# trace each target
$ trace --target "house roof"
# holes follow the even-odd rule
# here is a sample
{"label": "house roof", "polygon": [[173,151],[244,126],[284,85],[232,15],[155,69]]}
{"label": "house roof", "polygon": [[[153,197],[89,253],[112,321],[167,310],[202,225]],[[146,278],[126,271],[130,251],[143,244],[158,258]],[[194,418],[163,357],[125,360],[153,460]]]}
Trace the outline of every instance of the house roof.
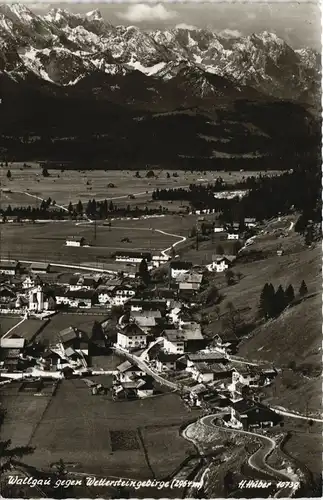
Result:
{"label": "house roof", "polygon": [[0,269],[16,269],[18,267],[19,263],[20,262],[14,261],[0,261]]}
{"label": "house roof", "polygon": [[73,299],[92,299],[95,295],[95,291],[93,290],[68,290],[70,291],[66,291],[63,295],[65,297]]}
{"label": "house roof", "polygon": [[187,340],[185,335],[183,334],[181,330],[177,329],[166,329],[163,334],[167,339],[168,341],[173,342],[183,342]]}
{"label": "house roof", "polygon": [[80,277],[78,276],[72,276],[69,281],[69,285],[77,285],[79,281]]}
{"label": "house roof", "polygon": [[191,387],[190,386],[190,391],[195,393],[196,394],[200,394],[206,392],[210,391],[209,390],[204,384],[197,384]]}
{"label": "house roof", "polygon": [[127,324],[127,325],[118,331],[122,334],[128,337],[131,337],[141,335],[146,335],[144,331],[136,324],[134,323]]}
{"label": "house roof", "polygon": [[0,346],[1,348],[12,349],[22,349],[25,345],[25,338],[16,338],[12,337],[8,338],[7,337],[5,338],[1,338],[0,341]]}
{"label": "house roof", "polygon": [[169,354],[163,351],[160,351],[157,356],[156,359],[161,362],[164,363],[171,362],[175,362],[183,355],[173,354]]}
{"label": "house roof", "polygon": [[132,363],[128,361],[124,361],[124,362],[117,366],[117,370],[121,373],[123,373],[131,369],[133,369],[135,370],[136,368]]}
{"label": "house roof", "polygon": [[159,307],[164,309],[168,306],[167,305],[165,300],[153,299],[148,300],[144,299],[140,299],[136,298],[138,299],[133,299],[129,300],[127,304],[130,306],[135,306],[140,307],[146,311],[150,309],[154,310]]}
{"label": "house roof", "polygon": [[153,380],[149,378],[144,378],[146,379],[139,379],[137,382],[137,389],[141,390],[139,391],[146,390],[153,390],[154,386],[153,384]]}
{"label": "house roof", "polygon": [[186,355],[186,358],[193,362],[205,362],[209,361],[209,362],[221,360],[226,359],[226,355],[222,353],[214,352],[206,353],[200,352],[196,352],[198,353],[190,353]]}
{"label": "house roof", "polygon": [[39,263],[32,264],[31,267],[30,265],[31,270],[47,270],[50,266],[50,264],[46,263],[39,262]]}
{"label": "house roof", "polygon": [[69,347],[65,349],[65,355],[68,357],[70,357],[74,355],[77,355],[76,351],[71,347]]}
{"label": "house roof", "polygon": [[[250,399],[242,399],[238,401],[237,401],[232,404],[233,408],[239,413],[245,413],[250,411],[256,408],[263,409],[268,407],[265,407],[265,406],[258,402],[256,402]],[[270,410],[270,408],[267,409]]]}
{"label": "house roof", "polygon": [[42,356],[44,359],[51,358],[60,358],[59,354],[51,350],[49,350],[45,351],[42,355]]}
{"label": "house roof", "polygon": [[64,342],[65,342],[73,339],[78,337],[78,335],[76,329],[73,327],[71,326],[59,332],[59,336],[63,343]]}
{"label": "house roof", "polygon": [[188,270],[192,268],[192,262],[182,261],[173,261],[169,263],[171,264],[170,265],[171,269],[179,270],[183,269]]}
{"label": "house roof", "polygon": [[129,381],[125,382],[122,382],[121,384],[124,390],[125,389],[137,389],[138,383],[138,381]]}
{"label": "house roof", "polygon": [[0,297],[15,297],[16,295],[15,293],[10,287],[6,286],[1,286],[0,289]]}
{"label": "house roof", "polygon": [[219,363],[221,362],[216,363],[212,363],[212,364],[204,362],[199,362],[195,364],[196,369],[201,373],[218,373],[227,372],[230,367],[229,368],[227,364]]}
{"label": "house roof", "polygon": [[136,316],[134,319],[137,324],[141,327],[151,328],[156,326],[157,325],[156,318],[152,317],[140,316]]}
{"label": "house roof", "polygon": [[149,252],[145,252],[125,251],[118,251],[115,253],[115,257],[126,257],[142,259],[149,260],[149,261],[152,260],[152,254]]}
{"label": "house roof", "polygon": [[130,314],[135,318],[139,317],[154,318],[161,318],[162,316],[160,310],[148,310],[146,311],[134,311]]}
{"label": "house roof", "polygon": [[185,273],[177,275],[175,280],[179,283],[180,283],[201,284],[203,279],[203,275],[195,272],[188,272],[190,273]]}
{"label": "house roof", "polygon": [[73,241],[80,242],[84,240],[84,237],[80,236],[69,236],[71,237],[67,237],[66,240],[67,241]]}

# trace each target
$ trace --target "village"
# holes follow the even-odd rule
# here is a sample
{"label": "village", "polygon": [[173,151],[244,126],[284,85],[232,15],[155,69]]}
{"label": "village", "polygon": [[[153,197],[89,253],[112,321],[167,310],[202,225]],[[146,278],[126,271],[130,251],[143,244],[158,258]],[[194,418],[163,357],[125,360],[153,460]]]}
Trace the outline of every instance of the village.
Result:
{"label": "village", "polygon": [[[91,396],[109,394],[115,402],[151,398],[166,390],[178,393],[190,411],[201,410],[207,414],[219,414],[219,425],[235,429],[248,429],[271,427],[281,422],[282,417],[260,401],[259,392],[272,383],[279,371],[273,366],[249,363],[236,355],[239,340],[235,335],[217,334],[211,339],[205,337],[202,326],[196,319],[195,313],[198,309],[198,295],[203,289],[208,274],[228,272],[234,265],[236,255],[214,255],[212,262],[205,266],[198,265],[169,256],[163,251],[158,256],[148,252],[129,251],[116,252],[115,261],[126,266],[127,272],[112,273],[86,270],[70,273],[60,273],[49,263],[30,263],[15,261],[0,261],[0,312],[2,316],[17,315],[24,321],[33,317],[46,322],[58,314],[84,314],[95,311],[114,318],[114,331],[104,329],[108,321],[96,324],[91,335],[72,325],[57,332],[46,346],[34,340],[15,333],[15,327],[3,333],[0,341],[1,353],[0,376],[2,385],[21,381],[23,389],[40,395],[51,380],[57,383],[66,378],[82,378],[89,387]],[[107,357],[114,355],[120,356],[120,364],[112,370],[93,369],[91,361],[94,352]],[[112,383],[107,387],[95,381],[95,376],[103,373],[112,375]],[[80,246],[84,244],[81,238],[72,237],[66,240],[66,246]],[[239,229],[235,228],[225,234],[227,239],[239,239]],[[254,221],[250,221],[250,226],[255,227]]]}

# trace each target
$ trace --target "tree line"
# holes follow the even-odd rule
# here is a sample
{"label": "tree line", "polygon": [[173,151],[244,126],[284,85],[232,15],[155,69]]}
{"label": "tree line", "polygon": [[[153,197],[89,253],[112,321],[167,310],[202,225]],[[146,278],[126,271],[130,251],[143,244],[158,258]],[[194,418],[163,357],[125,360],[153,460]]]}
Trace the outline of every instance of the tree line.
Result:
{"label": "tree line", "polygon": [[[277,318],[288,306],[294,302],[295,298],[295,292],[293,287],[291,284],[287,286],[285,290],[283,288],[280,284],[276,291],[274,287],[270,282],[270,284],[266,283],[263,288],[260,295],[259,304],[259,316],[265,319]],[[303,280],[298,291],[298,295],[300,298],[305,296],[308,292],[307,286],[304,280]]]}
{"label": "tree line", "polygon": [[10,216],[16,216],[18,222],[23,219],[27,219],[34,220],[38,219],[59,220],[66,218],[66,212],[61,208],[55,207],[55,203],[51,207],[48,201],[43,200],[39,207],[33,207],[29,206],[25,207],[12,207],[9,204],[4,210],[3,208],[0,212],[3,217],[5,223]]}
{"label": "tree line", "polygon": [[130,215],[134,217],[145,215],[160,215],[170,211],[167,208],[160,206],[156,208],[139,208],[137,205],[132,207],[129,203],[126,207],[121,207],[109,200],[98,201],[94,199],[91,199],[84,205],[80,199],[77,204],[68,203],[68,213],[73,216],[79,216],[84,215],[99,219],[105,219],[110,216],[114,215],[125,216]]}

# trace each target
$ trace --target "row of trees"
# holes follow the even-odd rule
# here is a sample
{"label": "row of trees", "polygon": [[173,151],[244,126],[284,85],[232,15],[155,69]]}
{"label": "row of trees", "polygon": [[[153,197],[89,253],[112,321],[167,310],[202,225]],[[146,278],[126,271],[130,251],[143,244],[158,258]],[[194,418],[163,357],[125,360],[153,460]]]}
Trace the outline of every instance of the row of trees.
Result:
{"label": "row of trees", "polygon": [[144,215],[153,215],[157,214],[159,215],[169,211],[168,209],[161,206],[157,208],[140,208],[137,206],[128,205],[124,207],[119,207],[111,200],[96,201],[95,199],[90,199],[85,206],[80,199],[77,204],[73,205],[71,201],[68,206],[68,211],[71,216],[81,216],[85,214],[89,217],[100,219],[105,219],[111,215],[128,216],[130,215],[134,217]]}
{"label": "row of trees", "polygon": [[[293,302],[295,298],[295,294],[293,286],[290,283],[285,290],[280,284],[276,291],[273,285],[266,283],[260,295],[259,306],[259,310],[260,316],[266,319],[274,318],[279,316],[284,310],[288,306]],[[298,292],[298,297],[304,297],[308,293],[307,286],[303,279]]]}
{"label": "row of trees", "polygon": [[60,208],[56,208],[54,209],[49,207],[48,201],[42,201],[39,207],[33,207],[29,206],[25,207],[12,207],[9,204],[8,207],[0,211],[1,214],[4,218],[4,222],[6,222],[6,219],[11,216],[16,216],[18,220],[25,219],[35,220],[38,219],[50,219],[61,220],[66,217],[66,211]]}

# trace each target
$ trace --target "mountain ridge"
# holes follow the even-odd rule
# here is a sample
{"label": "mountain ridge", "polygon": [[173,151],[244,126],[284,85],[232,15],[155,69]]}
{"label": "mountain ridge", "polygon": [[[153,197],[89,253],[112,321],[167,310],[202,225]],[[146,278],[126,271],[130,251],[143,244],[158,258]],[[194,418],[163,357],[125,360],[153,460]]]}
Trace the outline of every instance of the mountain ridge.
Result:
{"label": "mountain ridge", "polygon": [[207,87],[210,94],[214,87],[214,98],[219,94],[215,86],[209,84],[209,74],[226,79],[232,88],[252,88],[259,93],[270,97],[303,101],[312,104],[317,101],[320,84],[320,57],[315,50],[307,48],[294,50],[282,39],[267,31],[242,37],[222,35],[206,29],[175,28],[168,30],[156,30],[144,31],[134,26],[114,26],[103,18],[98,9],[82,14],[74,14],[64,9],[54,8],[44,15],[34,14],[25,4],[0,4],[0,71],[14,80],[25,79],[27,74],[32,73],[56,85],[72,86],[92,73],[100,72],[108,74],[125,74],[137,70],[153,79],[170,80],[183,72],[183,68],[195,75],[199,72],[201,80],[191,91],[203,96]]}

